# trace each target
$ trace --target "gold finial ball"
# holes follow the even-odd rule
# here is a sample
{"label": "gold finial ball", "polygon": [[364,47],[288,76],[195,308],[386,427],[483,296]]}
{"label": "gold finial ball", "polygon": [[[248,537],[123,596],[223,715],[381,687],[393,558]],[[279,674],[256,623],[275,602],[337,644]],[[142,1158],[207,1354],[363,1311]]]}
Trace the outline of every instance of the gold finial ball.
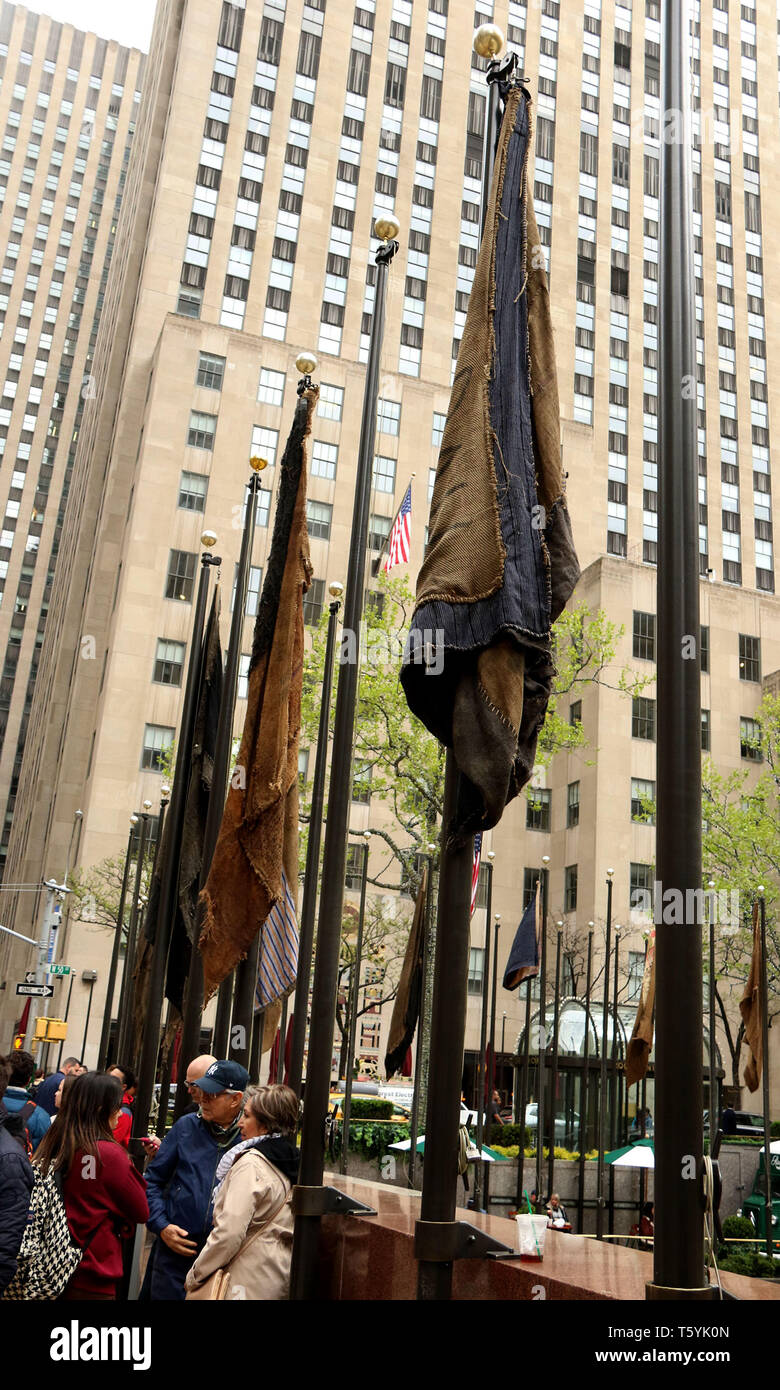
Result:
{"label": "gold finial ball", "polygon": [[375,235],[380,241],[387,242],[397,239],[400,232],[400,224],[397,218],[391,213],[383,211],[378,213],[375,218],[374,229]]}
{"label": "gold finial ball", "polygon": [[171,789],[169,785],[165,784],[161,786],[161,798],[166,799],[170,797]]}
{"label": "gold finial ball", "polygon": [[143,803],[143,809],[148,812],[152,809],[152,804],[151,800],[145,800]]}
{"label": "gold finial ball", "polygon": [[130,822],[132,826],[138,825],[139,818],[136,814],[132,814],[130,818]]}
{"label": "gold finial ball", "polygon": [[299,372],[303,375],[310,375],[316,370],[317,364],[317,357],[311,352],[303,350],[296,358],[295,365]]}
{"label": "gold finial ball", "polygon": [[212,530],[205,530],[201,535],[201,544],[206,548],[211,549],[216,545],[218,538],[216,533]]}
{"label": "gold finial ball", "polygon": [[338,599],[343,595],[344,587],[342,583],[338,581],[332,581],[329,585],[329,592],[333,600]]}
{"label": "gold finial ball", "polygon": [[504,46],[504,35],[501,29],[493,24],[483,24],[476,30],[473,40],[473,49],[479,57],[489,60],[495,58]]}
{"label": "gold finial ball", "polygon": [[363,838],[368,842],[372,835],[372,830],[365,830],[363,833]]}
{"label": "gold finial ball", "polygon": [[256,472],[261,472],[268,467],[268,460],[258,456],[252,456],[249,461],[251,469]]}

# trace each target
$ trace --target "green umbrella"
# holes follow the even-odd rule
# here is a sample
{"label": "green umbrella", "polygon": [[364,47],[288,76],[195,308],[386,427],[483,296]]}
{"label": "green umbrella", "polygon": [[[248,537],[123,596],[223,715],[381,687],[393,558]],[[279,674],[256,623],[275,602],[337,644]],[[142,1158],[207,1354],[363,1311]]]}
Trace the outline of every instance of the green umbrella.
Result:
{"label": "green umbrella", "polygon": [[643,1139],[614,1150],[604,1155],[604,1162],[620,1166],[647,1168],[654,1168],[654,1152],[653,1139]]}

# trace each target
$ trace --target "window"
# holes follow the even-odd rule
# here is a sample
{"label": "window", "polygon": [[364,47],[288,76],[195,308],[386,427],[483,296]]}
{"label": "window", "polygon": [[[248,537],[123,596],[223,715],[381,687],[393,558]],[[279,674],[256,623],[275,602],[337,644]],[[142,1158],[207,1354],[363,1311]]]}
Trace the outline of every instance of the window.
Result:
{"label": "window", "polygon": [[435,122],[439,121],[440,116],[442,83],[428,74],[424,74],[422,81],[420,112],[421,117]]}
{"label": "window", "polygon": [[739,676],[743,681],[759,682],[761,681],[760,638],[739,634]]}
{"label": "window", "polygon": [[701,669],[702,673],[709,673],[709,626],[700,626],[700,651]]}
{"label": "window", "polygon": [[307,525],[309,536],[313,539],[317,538],[329,541],[332,516],[332,505],[308,499],[307,504]]}
{"label": "window", "polygon": [[740,717],[740,752],[743,759],[759,762],[763,762],[763,754],[761,748],[761,732],[759,722],[751,718]]}
{"label": "window", "polygon": [[630,867],[630,907],[637,910],[644,908],[648,903],[648,894],[652,905],[653,879],[653,868],[651,864],[631,862]]}
{"label": "window", "polygon": [[182,290],[179,295],[177,303],[177,308],[176,312],[181,315],[195,318],[199,318],[202,301],[202,293],[197,290]]}
{"label": "window", "polygon": [[164,596],[169,599],[175,599],[190,602],[192,598],[197,557],[196,553],[171,550],[169,556],[168,571]]}
{"label": "window", "polygon": [[163,639],[158,639],[152,682],[180,687],[181,683],[185,650],[185,643]]}
{"label": "window", "polygon": [[655,782],[644,779],[631,779],[631,817],[632,821],[655,825],[655,817],[653,812],[645,812],[643,803],[655,802]]}
{"label": "window", "polygon": [[370,788],[371,784],[372,764],[357,762],[353,766],[352,791],[351,800],[365,805],[370,802],[371,792]]}
{"label": "window", "polygon": [[260,372],[260,378],[257,399],[274,406],[281,406],[284,392],[285,378],[284,373],[262,368]]}
{"label": "window", "polygon": [[367,96],[370,68],[370,54],[351,48],[347,80],[347,90],[363,97]]}
{"label": "window", "polygon": [[320,36],[307,31],[301,31],[299,38],[299,45],[296,66],[297,71],[302,75],[316,80],[318,73],[321,42]]}
{"label": "window", "polygon": [[377,490],[393,494],[395,483],[396,459],[388,456],[376,455],[374,459],[373,478],[373,485]]}
{"label": "window", "polygon": [[580,793],[580,784],[578,780],[568,785],[567,794],[567,828],[573,828],[579,825]]}
{"label": "window", "polygon": [[330,444],[315,440],[312,445],[311,475],[333,480],[336,475],[338,452],[338,445]]}
{"label": "window", "polygon": [[197,385],[210,389],[221,391],[225,367],[226,359],[222,356],[201,352],[199,356],[199,361],[196,381]]}
{"label": "window", "polygon": [[369,528],[368,545],[371,550],[380,551],[390,532],[393,518],[372,514],[370,520]]}
{"label": "window", "polygon": [[379,397],[377,405],[377,429],[381,432],[395,435],[399,434],[401,408],[400,402],[389,401]]}
{"label": "window", "polygon": [[146,724],[145,730],[141,765],[142,769],[158,772],[162,771],[162,763],[164,754],[173,742],[175,735],[175,728]]}
{"label": "window", "polygon": [[321,417],[337,421],[341,421],[343,408],[344,388],[321,382],[317,413]]}
{"label": "window", "polygon": [[471,947],[469,953],[468,982],[468,994],[480,995],[483,989],[484,977],[484,948],[476,947]]}
{"label": "window", "polygon": [[368,850],[366,845],[357,845],[349,844],[347,848],[345,882],[345,887],[350,890],[357,891],[361,889],[364,866],[366,861]]}
{"label": "window", "polygon": [[641,993],[643,979],[644,975],[645,955],[643,951],[628,950],[628,965],[627,1000],[638,1000]]}
{"label": "window", "polygon": [[200,512],[204,512],[209,479],[204,475],[183,471],[181,476],[178,503],[177,507]]}
{"label": "window", "polygon": [[187,445],[207,450],[213,450],[217,416],[191,410]]}
{"label": "window", "polygon": [[299,791],[303,794],[307,781],[310,749],[299,749],[298,758],[298,769]]}
{"label": "window", "polygon": [[434,413],[433,419],[431,445],[436,448],[441,446],[446,419],[446,414]]}
{"label": "window", "polygon": [[655,700],[642,697],[634,697],[632,701],[632,737],[651,741],[655,740]]}
{"label": "window", "polygon": [[279,21],[264,16],[262,23],[258,53],[258,60],[274,66],[278,66],[280,56],[283,31],[283,24]]}
{"label": "window", "polygon": [[550,826],[551,791],[547,789],[537,788],[528,788],[527,793],[527,806],[526,829],[549,832]]}
{"label": "window", "polygon": [[247,653],[241,653],[240,656],[237,687],[237,699],[248,699],[249,679],[249,672],[251,661],[251,654]]}
{"label": "window", "polygon": [[581,700],[576,700],[570,705],[569,716],[569,725],[572,727],[582,723],[582,704]]}
{"label": "window", "polygon": [[475,903],[475,908],[487,908],[488,879],[490,870],[489,865],[482,863],[479,870]]}
{"label": "window", "polygon": [[387,63],[384,99],[384,104],[395,107],[402,107],[404,102],[406,78],[406,68],[398,64]]}
{"label": "window", "polygon": [[710,710],[701,708],[701,747],[703,751],[710,751],[711,747],[711,725]]}
{"label": "window", "polygon": [[578,869],[577,865],[565,867],[564,884],[564,911],[568,912],[576,910],[577,904],[577,889]]}
{"label": "window", "polygon": [[324,601],[325,583],[324,579],[314,579],[304,599],[303,606],[303,615],[304,623],[308,625],[315,625],[319,622],[323,609]]}
{"label": "window", "polygon": [[[250,566],[245,609],[245,614],[249,616],[257,616],[262,577],[262,567]],[[231,599],[231,613],[235,606],[235,601],[239,566],[235,563]]]}
{"label": "window", "polygon": [[541,879],[542,872],[541,868],[524,868],[524,877],[522,910],[524,911],[533,899],[535,894],[537,881]]}
{"label": "window", "polygon": [[276,461],[279,431],[261,426],[253,426],[250,457],[258,456],[266,459],[269,467],[273,467]]}

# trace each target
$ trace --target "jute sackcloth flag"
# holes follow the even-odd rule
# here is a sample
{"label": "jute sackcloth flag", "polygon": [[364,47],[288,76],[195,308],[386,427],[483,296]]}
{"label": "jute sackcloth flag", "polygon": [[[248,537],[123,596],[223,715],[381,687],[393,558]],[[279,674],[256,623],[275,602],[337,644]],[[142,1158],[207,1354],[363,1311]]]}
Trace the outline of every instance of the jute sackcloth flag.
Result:
{"label": "jute sackcloth flag", "polygon": [[312,577],[306,521],[306,443],[319,390],[315,385],[304,392],[297,404],[293,425],[284,451],[272,544],[256,620],[249,671],[247,709],[243,733],[209,876],[202,893],[204,920],[199,943],[203,959],[205,995],[209,997],[246,952],[272,911],[298,894],[298,760],[304,645],[303,599]]}
{"label": "jute sackcloth flag", "polygon": [[400,678],[411,710],[443,744],[452,748],[461,774],[459,806],[447,836],[453,844],[500,821],[505,805],[528,782],[552,684],[551,626],[574,589],[579,573],[564,493],[556,367],[545,263],[528,188],[531,96],[515,82],[508,88],[483,236],[441,445],[431,507],[428,549],[418,578],[415,611]]}
{"label": "jute sackcloth flag", "polygon": [[646,1074],[649,1057],[653,1042],[654,1026],[655,986],[655,950],[656,946],[655,931],[652,929],[646,953],[640,997],[631,1037],[627,1046],[626,1057],[626,1085],[630,1087],[643,1079]]}
{"label": "jute sackcloth flag", "polygon": [[761,984],[763,967],[758,902],[754,902],[752,916],[753,944],[749,974],[739,1006],[745,1029],[745,1038],[749,1051],[744,1076],[745,1084],[751,1092],[757,1091],[760,1082],[763,1063],[762,993]]}

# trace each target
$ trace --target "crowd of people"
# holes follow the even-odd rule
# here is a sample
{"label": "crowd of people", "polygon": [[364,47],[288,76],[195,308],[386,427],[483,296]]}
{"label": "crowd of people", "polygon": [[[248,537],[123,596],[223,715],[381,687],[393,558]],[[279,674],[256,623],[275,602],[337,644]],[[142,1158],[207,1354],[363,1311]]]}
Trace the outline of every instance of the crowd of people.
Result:
{"label": "crowd of people", "polygon": [[19,1051],[0,1061],[0,1298],[33,1298],[33,1265],[45,1263],[47,1252],[34,1249],[35,1221],[44,1199],[63,1204],[75,1270],[55,1296],[64,1300],[113,1300],[127,1296],[133,1238],[142,1223],[153,1236],[139,1300],[283,1299],[288,1296],[293,1232],[291,1193],[297,1179],[299,1154],[295,1144],[299,1112],[297,1095],[286,1085],[250,1086],[248,1072],[236,1062],[203,1055],[190,1063],[185,1077],[191,1103],[162,1140],[146,1135],[141,1142],[148,1161],[143,1175],[129,1156],[137,1078],[129,1067],[117,1063],[106,1072],[88,1071],[77,1058],[68,1058],[52,1076],[37,1075],[32,1055]]}

